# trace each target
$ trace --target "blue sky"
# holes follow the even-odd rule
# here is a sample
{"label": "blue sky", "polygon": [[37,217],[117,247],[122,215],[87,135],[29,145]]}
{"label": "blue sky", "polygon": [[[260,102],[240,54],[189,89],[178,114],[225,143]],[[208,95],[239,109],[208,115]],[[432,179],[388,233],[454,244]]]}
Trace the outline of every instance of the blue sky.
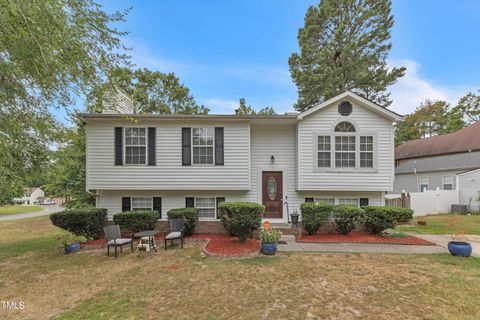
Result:
{"label": "blue sky", "polygon": [[[288,68],[288,58],[291,53],[298,50],[297,31],[302,26],[305,13],[309,5],[315,5],[319,1],[295,0],[261,0],[147,1],[102,1],[107,11],[133,6],[125,24],[119,25],[120,29],[131,32],[124,40],[128,46],[133,48],[132,57],[137,66],[165,72],[174,72],[191,91],[197,101],[208,106],[212,113],[232,113],[240,97],[246,98],[248,103],[258,109],[267,106],[272,106],[279,112],[292,110],[297,97],[296,88],[291,80]],[[408,68],[407,75],[391,88],[394,103],[392,109],[401,113],[412,112],[425,98],[442,99],[454,103],[467,92],[480,89],[480,26],[478,18],[480,14],[480,1],[472,0],[446,1],[436,0],[393,0],[393,13],[396,21],[392,31],[393,48],[389,57],[389,65],[402,65]]]}

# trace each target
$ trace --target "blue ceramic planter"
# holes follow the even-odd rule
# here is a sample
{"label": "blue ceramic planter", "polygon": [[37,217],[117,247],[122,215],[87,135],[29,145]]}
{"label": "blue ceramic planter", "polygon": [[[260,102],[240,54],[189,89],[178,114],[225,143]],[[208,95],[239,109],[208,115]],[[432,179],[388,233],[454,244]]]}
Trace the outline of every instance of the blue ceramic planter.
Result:
{"label": "blue ceramic planter", "polygon": [[78,251],[80,248],[80,243],[76,242],[78,243],[74,243],[67,245],[65,245],[64,250],[65,253],[72,253]]}
{"label": "blue ceramic planter", "polygon": [[466,242],[452,241],[451,240],[448,244],[448,249],[451,254],[451,255],[456,256],[468,257],[470,256],[472,252],[472,248],[470,244]]}
{"label": "blue ceramic planter", "polygon": [[277,245],[275,244],[265,243],[261,243],[261,251],[266,255],[275,255],[275,254],[277,250]]}

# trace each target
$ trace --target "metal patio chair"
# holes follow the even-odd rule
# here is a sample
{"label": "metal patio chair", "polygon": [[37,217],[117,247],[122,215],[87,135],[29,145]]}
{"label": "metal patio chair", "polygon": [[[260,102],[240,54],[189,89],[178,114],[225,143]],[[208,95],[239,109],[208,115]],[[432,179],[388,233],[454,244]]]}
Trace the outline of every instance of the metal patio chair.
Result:
{"label": "metal patio chair", "polygon": [[120,247],[120,252],[122,252],[123,245],[125,245],[130,244],[132,253],[133,253],[133,239],[131,238],[121,238],[121,234],[119,225],[114,225],[112,226],[108,226],[103,228],[107,242],[107,256],[109,256],[109,250],[112,245],[115,249],[115,259],[117,256],[117,247]]}
{"label": "metal patio chair", "polygon": [[184,219],[180,218],[176,219],[170,219],[169,221],[170,227],[170,231],[169,233],[165,235],[165,250],[167,250],[167,243],[169,240],[173,246],[173,240],[180,240],[181,248],[183,248],[184,242]]}

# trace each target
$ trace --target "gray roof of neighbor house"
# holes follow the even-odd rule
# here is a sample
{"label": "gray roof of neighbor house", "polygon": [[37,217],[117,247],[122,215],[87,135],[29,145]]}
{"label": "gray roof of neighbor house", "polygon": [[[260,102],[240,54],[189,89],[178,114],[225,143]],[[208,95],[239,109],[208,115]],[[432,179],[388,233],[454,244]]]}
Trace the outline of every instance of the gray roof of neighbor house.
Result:
{"label": "gray roof of neighbor house", "polygon": [[472,124],[452,133],[428,138],[419,139],[408,141],[395,148],[395,159],[400,160],[425,157],[432,156],[475,151],[480,150],[480,120]]}
{"label": "gray roof of neighbor house", "polygon": [[480,168],[480,152],[471,152],[469,153],[460,153],[448,155],[442,155],[418,159],[411,159],[401,164],[395,168],[395,174],[399,174],[414,173],[414,167],[417,173],[422,172],[453,170],[468,170]]}

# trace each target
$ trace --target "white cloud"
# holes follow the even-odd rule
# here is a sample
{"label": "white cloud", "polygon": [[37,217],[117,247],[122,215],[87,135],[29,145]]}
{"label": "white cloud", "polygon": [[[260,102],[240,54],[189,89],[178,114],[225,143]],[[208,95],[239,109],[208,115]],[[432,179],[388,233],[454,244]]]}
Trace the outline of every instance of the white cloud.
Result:
{"label": "white cloud", "polygon": [[404,77],[400,78],[395,84],[390,87],[391,97],[393,101],[391,109],[401,114],[408,114],[415,110],[421,103],[427,99],[440,100],[444,100],[453,105],[464,95],[470,91],[474,90],[474,88],[465,86],[451,87],[447,87],[436,84],[424,78],[419,74],[420,64],[411,60],[396,60],[387,62],[390,67],[406,66],[407,70]]}

